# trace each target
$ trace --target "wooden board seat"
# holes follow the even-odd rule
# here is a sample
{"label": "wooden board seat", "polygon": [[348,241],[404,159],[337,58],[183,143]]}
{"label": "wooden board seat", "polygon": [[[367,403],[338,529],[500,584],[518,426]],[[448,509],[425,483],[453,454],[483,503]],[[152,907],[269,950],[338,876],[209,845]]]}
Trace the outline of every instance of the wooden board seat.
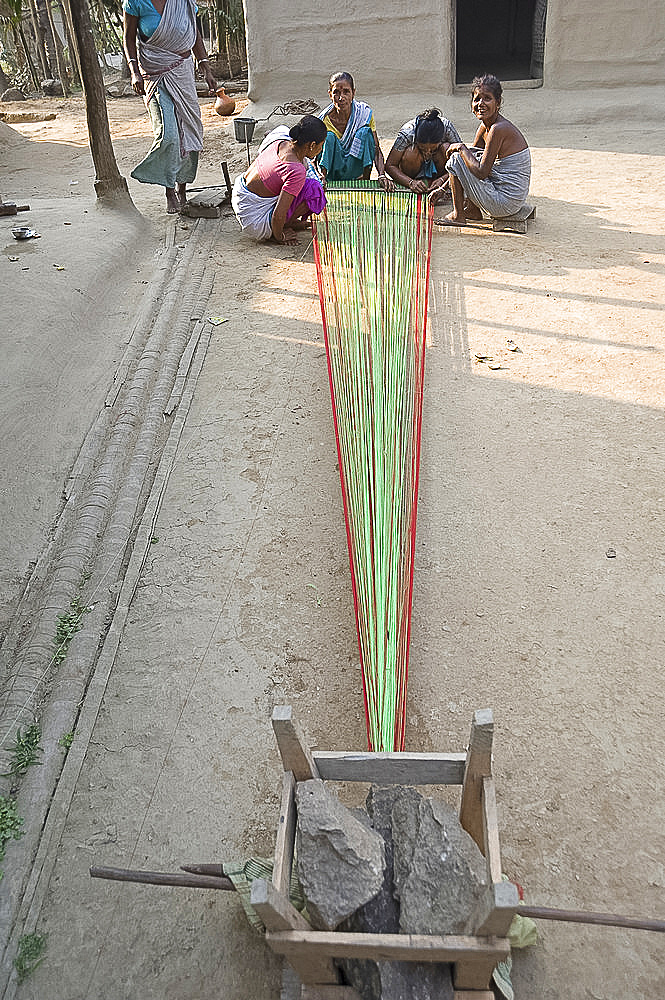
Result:
{"label": "wooden board seat", "polygon": [[512,215],[500,218],[492,218],[493,231],[512,231],[524,234],[527,232],[527,221],[536,218],[536,207],[532,205],[526,204],[517,212]]}

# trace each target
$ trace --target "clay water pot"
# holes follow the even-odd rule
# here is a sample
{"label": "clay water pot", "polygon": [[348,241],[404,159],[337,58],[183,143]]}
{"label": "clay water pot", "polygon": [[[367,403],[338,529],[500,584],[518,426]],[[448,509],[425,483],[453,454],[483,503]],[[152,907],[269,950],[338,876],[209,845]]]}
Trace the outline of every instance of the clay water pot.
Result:
{"label": "clay water pot", "polygon": [[234,114],[236,102],[226,94],[224,86],[220,86],[216,92],[217,96],[214,107],[215,112],[221,116],[229,116]]}

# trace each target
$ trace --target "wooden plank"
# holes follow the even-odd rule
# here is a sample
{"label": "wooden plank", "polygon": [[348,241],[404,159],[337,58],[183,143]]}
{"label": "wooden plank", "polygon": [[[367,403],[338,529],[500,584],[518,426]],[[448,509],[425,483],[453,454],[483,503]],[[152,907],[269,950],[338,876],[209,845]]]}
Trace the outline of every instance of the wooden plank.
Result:
{"label": "wooden plank", "polygon": [[[311,929],[304,917],[293,907],[288,898],[277,892],[272,883],[264,879],[257,879],[252,885],[250,899],[251,904],[261,918],[266,928],[266,940],[270,945],[272,932],[310,933]],[[311,984],[322,983],[335,984],[339,982],[339,975],[329,958],[301,948],[294,950],[292,954],[286,956],[303,983]]]}
{"label": "wooden plank", "polygon": [[292,771],[296,782],[307,780],[320,777],[318,770],[304,738],[293,718],[292,707],[288,705],[280,705],[274,707],[272,715],[272,723],[283,765],[285,771]]}
{"label": "wooden plank", "polygon": [[351,753],[314,751],[313,758],[320,775],[325,780],[360,781],[383,785],[396,784],[413,785],[436,784],[462,784],[463,780],[466,754],[382,753],[359,752]]}
{"label": "wooden plank", "polygon": [[472,991],[460,990],[455,990],[453,996],[453,1000],[496,1000],[496,996],[493,990]]}
{"label": "wooden plank", "polygon": [[499,883],[489,886],[475,910],[473,916],[469,922],[469,926],[476,937],[491,936],[506,937],[519,903],[519,893],[514,883],[504,881]]}
{"label": "wooden plank", "polygon": [[228,197],[225,188],[213,187],[208,188],[204,188],[189,199],[189,204],[199,206],[218,207],[228,200]]}
{"label": "wooden plank", "polygon": [[180,215],[193,219],[204,218],[215,219],[221,217],[221,208],[218,206],[212,206],[195,203],[192,201],[183,206],[180,211]]}
{"label": "wooden plank", "polygon": [[[489,940],[504,939],[519,904],[519,894],[516,886],[509,882],[500,882],[489,887],[488,891],[475,913],[472,926],[476,927],[475,934],[477,940]],[[496,961],[482,956],[474,960],[464,960],[456,962],[454,970],[454,984],[457,989],[486,990],[492,985],[492,975]]]}
{"label": "wooden plank", "polygon": [[492,219],[493,231],[513,231],[523,233],[527,233],[527,221],[535,218],[536,214],[536,207],[526,204],[518,212],[508,217],[496,218]]}
{"label": "wooden plank", "polygon": [[492,987],[492,974],[497,962],[490,959],[483,958],[473,961],[462,961],[455,963],[453,973],[453,982],[456,990],[487,991]]}
{"label": "wooden plank", "polygon": [[283,784],[279,824],[277,831],[272,882],[277,891],[288,898],[293,860],[296,824],[297,812],[295,802],[295,780],[291,771],[286,771],[283,776]]}
{"label": "wooden plank", "polygon": [[490,883],[502,883],[502,869],[495,786],[494,779],[486,776],[482,781],[483,831],[488,874]]}
{"label": "wooden plank", "polygon": [[507,939],[495,937],[480,938],[469,936],[452,936],[389,934],[370,934],[293,930],[277,932],[267,931],[266,939],[274,951],[285,955],[292,965],[292,956],[305,952],[311,956],[326,957],[368,958],[378,960],[421,961],[434,962],[489,961],[495,964],[510,953],[510,945]]}
{"label": "wooden plank", "polygon": [[279,931],[294,930],[307,931],[311,930],[309,923],[293,906],[287,897],[277,891],[271,882],[265,879],[256,879],[252,884],[250,898],[251,904],[261,918],[268,931]]}
{"label": "wooden plank", "polygon": [[483,777],[491,777],[492,770],[493,715],[491,709],[475,711],[472,724],[463,783],[460,811],[460,821],[463,828],[473,837],[483,854],[485,854],[483,825],[482,782]]}

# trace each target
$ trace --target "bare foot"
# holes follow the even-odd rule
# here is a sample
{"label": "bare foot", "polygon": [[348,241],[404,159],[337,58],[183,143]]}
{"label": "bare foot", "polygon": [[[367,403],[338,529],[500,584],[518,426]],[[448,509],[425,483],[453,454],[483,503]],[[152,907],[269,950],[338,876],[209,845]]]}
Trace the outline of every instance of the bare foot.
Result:
{"label": "bare foot", "polygon": [[466,220],[465,216],[457,215],[453,212],[440,219],[434,220],[436,225],[452,227],[457,227],[466,226]]}
{"label": "bare foot", "polygon": [[166,188],[167,214],[178,214],[180,210],[181,204],[175,190],[171,188]]}
{"label": "bare foot", "polygon": [[282,236],[282,240],[279,240],[272,234],[269,241],[277,243],[280,245],[298,245],[299,241],[294,230],[284,228]]}
{"label": "bare foot", "polygon": [[465,217],[468,219],[475,221],[481,221],[483,218],[483,214],[479,207],[472,202],[469,201],[465,203],[464,209]]}
{"label": "bare foot", "polygon": [[176,193],[179,203],[180,208],[186,207],[187,203],[186,184],[178,183],[176,187]]}

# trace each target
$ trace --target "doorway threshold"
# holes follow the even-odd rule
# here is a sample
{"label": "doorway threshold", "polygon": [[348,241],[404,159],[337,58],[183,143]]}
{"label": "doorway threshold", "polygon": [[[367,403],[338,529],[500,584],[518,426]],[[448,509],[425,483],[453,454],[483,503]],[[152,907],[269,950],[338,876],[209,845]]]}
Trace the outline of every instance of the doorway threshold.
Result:
{"label": "doorway threshold", "polygon": [[[532,78],[521,80],[507,80],[501,79],[502,90],[537,89],[543,86],[543,78],[534,79]],[[467,83],[455,83],[453,89],[453,94],[456,95],[468,93],[471,81]]]}

